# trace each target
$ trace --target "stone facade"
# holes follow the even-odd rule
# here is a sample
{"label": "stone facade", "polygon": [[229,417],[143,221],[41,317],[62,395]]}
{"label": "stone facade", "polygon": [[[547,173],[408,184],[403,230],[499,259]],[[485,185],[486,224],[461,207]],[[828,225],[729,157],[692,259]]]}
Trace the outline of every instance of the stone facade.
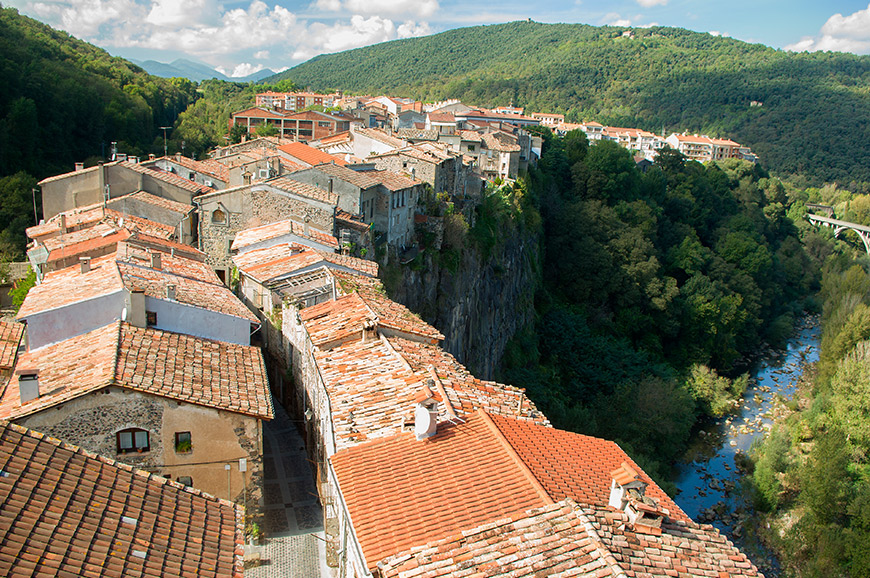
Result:
{"label": "stone facade", "polygon": [[[248,489],[248,507],[255,509],[262,496],[262,427],[259,419],[251,416],[190,404],[116,387],[108,387],[68,401],[32,415],[15,420],[19,424],[64,440],[89,450],[173,479],[190,477],[194,487],[219,497],[241,502],[243,485]],[[149,451],[118,453],[116,433],[131,428],[146,430],[149,435]],[[175,436],[179,432],[190,432],[190,450],[176,451]],[[239,472],[239,459],[246,459],[247,472]],[[229,495],[226,465],[230,464]]]}
{"label": "stone facade", "polygon": [[239,231],[287,219],[309,224],[313,228],[333,235],[335,206],[319,201],[305,198],[272,186],[266,182],[249,187],[243,187],[221,191],[199,197],[196,202],[200,208],[199,231],[200,249],[207,254],[207,261],[225,281],[233,266],[230,249],[233,240]]}

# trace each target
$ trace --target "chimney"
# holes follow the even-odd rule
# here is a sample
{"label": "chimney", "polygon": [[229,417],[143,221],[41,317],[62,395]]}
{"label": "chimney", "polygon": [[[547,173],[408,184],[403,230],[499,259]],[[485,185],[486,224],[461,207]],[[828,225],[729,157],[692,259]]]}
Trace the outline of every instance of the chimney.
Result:
{"label": "chimney", "polygon": [[150,253],[151,268],[157,270],[162,270],[162,257],[160,252],[155,251]]}
{"label": "chimney", "polygon": [[156,155],[152,153],[153,154],[149,154],[149,161],[151,161],[155,160],[156,156]]}
{"label": "chimney", "polygon": [[147,319],[145,305],[145,294],[144,290],[134,290],[130,292],[130,298],[127,317],[127,321],[132,325],[136,327],[143,328],[147,327]]}
{"label": "chimney", "polygon": [[38,368],[32,367],[25,367],[15,370],[18,377],[20,402],[22,405],[30,401],[39,397]]}
{"label": "chimney", "polygon": [[76,172],[81,171],[84,169],[84,163],[82,162],[76,162],[75,165],[75,170]]}
{"label": "chimney", "polygon": [[84,257],[80,257],[79,260],[82,274],[85,274],[89,272],[91,268],[91,258],[86,256]]}
{"label": "chimney", "polygon": [[609,502],[609,506],[622,511],[628,516],[630,523],[637,532],[657,535],[661,535],[661,526],[663,519],[669,515],[669,511],[659,505],[657,501],[651,497],[645,496],[647,484],[641,480],[639,475],[627,462],[623,462],[620,468],[611,472],[612,481]]}
{"label": "chimney", "polygon": [[329,178],[328,183],[328,191],[329,193],[333,193],[333,184],[334,186],[333,179],[331,178]]}
{"label": "chimney", "polygon": [[64,213],[60,213],[59,216],[59,221],[61,235],[67,233],[67,229],[66,214]]}
{"label": "chimney", "polygon": [[166,287],[166,296],[168,300],[175,301],[176,299],[176,285],[172,284],[168,284]]}

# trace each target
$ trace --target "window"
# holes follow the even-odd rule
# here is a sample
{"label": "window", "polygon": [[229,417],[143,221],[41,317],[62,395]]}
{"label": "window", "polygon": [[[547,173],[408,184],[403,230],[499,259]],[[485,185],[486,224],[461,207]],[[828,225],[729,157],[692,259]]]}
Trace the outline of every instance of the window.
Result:
{"label": "window", "polygon": [[185,486],[192,486],[192,478],[189,476],[178,476],[177,479],[178,483],[179,483]]}
{"label": "window", "polygon": [[186,453],[192,450],[191,438],[191,434],[188,430],[184,432],[175,432],[175,451],[181,453]]}
{"label": "window", "polygon": [[116,432],[117,453],[142,452],[150,450],[149,437],[148,431],[137,428],[130,428]]}
{"label": "window", "polygon": [[227,220],[227,216],[225,212],[220,209],[216,209],[216,210],[212,212],[212,218],[211,216],[212,223],[219,224],[226,224]]}
{"label": "window", "polygon": [[146,311],[146,325],[150,327],[157,325],[157,311]]}
{"label": "window", "polygon": [[474,152],[475,150],[475,145],[468,145],[467,148],[468,152]]}

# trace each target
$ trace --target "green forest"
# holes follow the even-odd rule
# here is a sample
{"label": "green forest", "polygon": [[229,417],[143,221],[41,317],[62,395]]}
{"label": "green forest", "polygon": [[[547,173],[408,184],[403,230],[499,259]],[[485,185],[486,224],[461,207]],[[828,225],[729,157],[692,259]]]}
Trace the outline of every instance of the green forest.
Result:
{"label": "green forest", "polygon": [[[628,151],[607,140],[590,146],[579,130],[554,139],[545,128],[546,144],[542,161],[515,187],[510,202],[501,202],[503,218],[499,235],[522,234],[517,223],[540,223],[545,244],[541,270],[543,285],[536,296],[536,326],[517,336],[506,353],[500,379],[524,387],[557,427],[616,440],[649,471],[667,481],[671,463],[684,452],[692,427],[702,419],[723,415],[747,385],[741,375],[748,357],[764,342],[780,344],[791,335],[795,318],[814,303],[810,296],[819,286],[819,266],[805,250],[791,216],[803,206],[782,182],[749,163],[737,160],[704,166],[668,149],[647,172],[640,172]],[[493,202],[488,197],[468,235],[479,241],[478,229],[490,227]],[[504,197],[503,188],[490,195]]]}
{"label": "green forest", "polygon": [[595,121],[610,125],[642,128],[655,133],[687,132],[729,137],[751,147],[773,174],[795,178],[798,184],[816,185],[836,181],[855,190],[864,190],[870,180],[870,166],[863,160],[863,145],[870,136],[870,57],[837,53],[793,53],[727,38],[666,27],[635,29],[568,24],[544,24],[526,21],[458,29],[426,37],[400,40],[315,58],[269,79],[287,78],[316,90],[338,88],[358,94],[389,94],[433,101],[455,97],[476,106],[517,105],[529,111],[564,113],[568,121]]}

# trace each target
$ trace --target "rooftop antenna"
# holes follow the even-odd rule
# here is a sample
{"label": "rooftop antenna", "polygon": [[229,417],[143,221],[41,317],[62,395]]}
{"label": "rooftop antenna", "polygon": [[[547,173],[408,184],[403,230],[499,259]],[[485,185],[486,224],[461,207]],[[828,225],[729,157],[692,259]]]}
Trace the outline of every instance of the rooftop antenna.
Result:
{"label": "rooftop antenna", "polygon": [[161,126],[163,127],[159,127],[162,131],[163,129],[164,143],[164,158],[167,157],[167,136],[166,131],[173,128],[170,126]]}

